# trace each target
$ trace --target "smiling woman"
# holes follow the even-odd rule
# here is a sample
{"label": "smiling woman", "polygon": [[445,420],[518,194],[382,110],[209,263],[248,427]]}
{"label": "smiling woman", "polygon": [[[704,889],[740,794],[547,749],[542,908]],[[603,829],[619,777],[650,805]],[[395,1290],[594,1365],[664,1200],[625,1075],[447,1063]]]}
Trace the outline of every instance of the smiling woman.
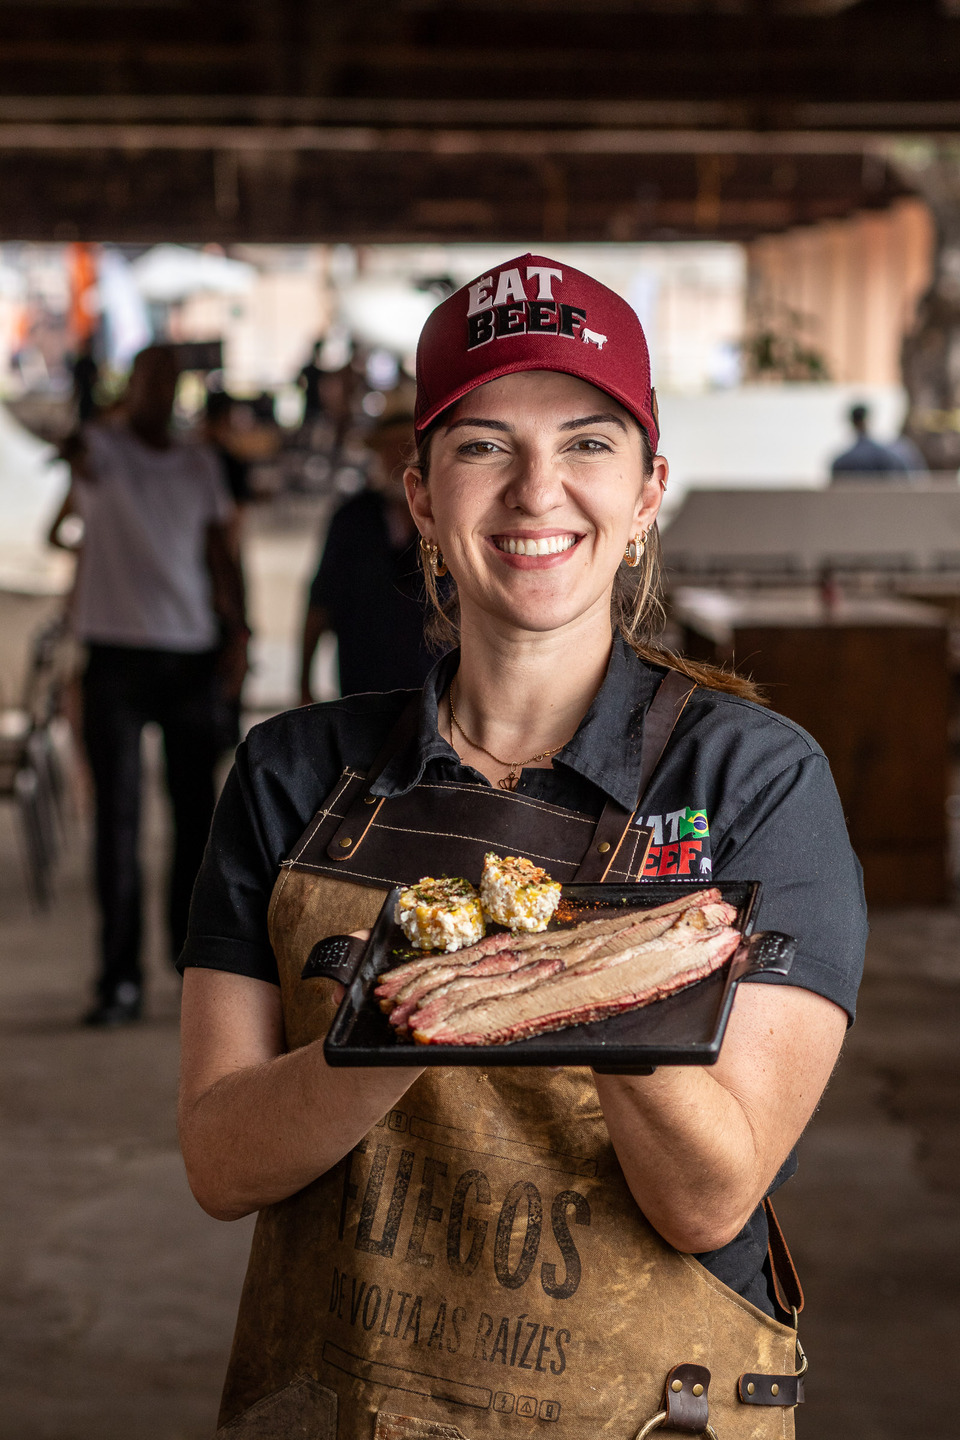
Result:
{"label": "smiling woman", "polygon": [[[460,646],[440,661],[421,691],[363,695],[282,715],[250,732],[223,793],[194,900],[184,966],[181,1138],[190,1182],[203,1207],[223,1220],[261,1210],[221,1412],[224,1440],[270,1440],[302,1430],[321,1440],[489,1440],[512,1433],[510,1415],[552,1421],[554,1440],[629,1439],[663,1425],[740,1440],[785,1440],[799,1397],[795,1332],[767,1259],[767,1195],[793,1173],[792,1149],[824,1089],[854,1007],[865,936],[861,883],[824,755],[804,731],[752,702],[744,685],[657,649],[656,519],[666,481],[644,333],[626,302],[586,275],[532,254],[505,263],[449,298],[427,320],[418,350],[418,461],[404,477],[434,600],[436,575],[450,574],[453,602],[441,619]],[[316,941],[372,924],[391,885],[414,886],[451,847],[471,858],[463,879],[476,885],[487,850],[513,854],[563,880],[638,882],[669,877],[763,882],[760,922],[800,939],[789,983],[769,972],[740,987],[718,1062],[640,1076],[529,1068],[328,1069],[322,1046],[340,996],[330,981],[300,979]]]}

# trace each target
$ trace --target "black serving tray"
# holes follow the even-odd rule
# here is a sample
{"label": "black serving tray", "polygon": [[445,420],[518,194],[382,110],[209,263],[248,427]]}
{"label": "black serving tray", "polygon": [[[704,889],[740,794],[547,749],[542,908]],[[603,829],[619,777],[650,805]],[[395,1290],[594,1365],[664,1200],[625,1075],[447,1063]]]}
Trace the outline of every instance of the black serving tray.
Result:
{"label": "black serving tray", "polygon": [[[794,938],[774,932],[752,933],[761,887],[759,882],[719,882],[715,885],[724,900],[738,908],[737,924],[745,939],[730,961],[711,976],[670,997],[634,1011],[525,1040],[486,1046],[420,1045],[397,1037],[373,994],[379,976],[411,956],[409,945],[394,918],[400,886],[389,892],[367,942],[344,936],[329,937],[314,947],[302,973],[302,979],[333,978],[345,983],[346,991],[323,1047],[330,1066],[514,1066],[571,1065],[590,1066],[604,1073],[649,1073],[656,1065],[713,1064],[718,1057],[737,986],[744,977],[764,971],[786,976],[797,947]],[[587,918],[599,918],[623,908],[651,908],[683,894],[703,889],[703,882],[676,880],[630,884],[566,884],[562,886],[563,922],[551,921],[550,931]]]}

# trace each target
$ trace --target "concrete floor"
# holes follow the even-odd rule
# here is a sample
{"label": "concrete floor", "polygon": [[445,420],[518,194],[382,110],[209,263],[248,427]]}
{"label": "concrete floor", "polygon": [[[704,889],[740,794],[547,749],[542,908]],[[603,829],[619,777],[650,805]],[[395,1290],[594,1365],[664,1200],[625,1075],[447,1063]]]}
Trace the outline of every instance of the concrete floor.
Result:
{"label": "concrete floor", "polygon": [[[3,1121],[0,1155],[0,1437],[4,1440],[204,1440],[210,1438],[252,1223],[222,1225],[205,1217],[189,1196],[176,1150],[177,982],[162,952],[155,891],[166,815],[154,795],[145,847],[153,878],[148,1016],[142,1026],[110,1035],[77,1028],[92,968],[94,918],[85,883],[86,838],[83,824],[75,818],[53,909],[44,916],[30,914],[17,868],[11,816],[0,811],[0,1087]],[[952,910],[876,914],[861,1010],[840,1070],[802,1147],[801,1171],[778,1203],[808,1291],[802,1333],[811,1363],[807,1400],[797,1427],[802,1440],[889,1440],[948,1433],[941,1420],[960,1381],[960,1145],[960,911]]]}

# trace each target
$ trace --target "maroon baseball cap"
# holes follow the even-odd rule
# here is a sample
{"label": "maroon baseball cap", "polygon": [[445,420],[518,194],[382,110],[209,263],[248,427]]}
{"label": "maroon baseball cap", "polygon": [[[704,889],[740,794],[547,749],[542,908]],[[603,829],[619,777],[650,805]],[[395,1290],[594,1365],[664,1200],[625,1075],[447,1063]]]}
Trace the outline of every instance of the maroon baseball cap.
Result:
{"label": "maroon baseball cap", "polygon": [[417,348],[416,430],[420,432],[463,395],[486,382],[514,372],[534,370],[560,371],[579,377],[609,394],[635,416],[647,432],[655,450],[660,440],[647,343],[637,315],[623,298],[595,279],[566,264],[530,253],[494,267],[444,300],[426,320]]}

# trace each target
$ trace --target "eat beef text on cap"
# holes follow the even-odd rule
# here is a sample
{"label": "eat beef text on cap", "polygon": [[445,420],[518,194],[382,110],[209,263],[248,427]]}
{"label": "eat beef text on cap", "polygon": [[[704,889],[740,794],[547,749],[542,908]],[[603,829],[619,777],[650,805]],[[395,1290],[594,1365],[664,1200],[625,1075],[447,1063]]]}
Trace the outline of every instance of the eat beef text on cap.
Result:
{"label": "eat beef text on cap", "polygon": [[656,450],[660,435],[651,385],[649,351],[639,319],[626,301],[602,283],[576,269],[541,256],[527,254],[494,268],[450,296],[428,316],[418,344],[416,428],[422,432],[438,415],[472,389],[501,376],[527,370],[554,370],[578,376],[608,393],[636,417]]}

